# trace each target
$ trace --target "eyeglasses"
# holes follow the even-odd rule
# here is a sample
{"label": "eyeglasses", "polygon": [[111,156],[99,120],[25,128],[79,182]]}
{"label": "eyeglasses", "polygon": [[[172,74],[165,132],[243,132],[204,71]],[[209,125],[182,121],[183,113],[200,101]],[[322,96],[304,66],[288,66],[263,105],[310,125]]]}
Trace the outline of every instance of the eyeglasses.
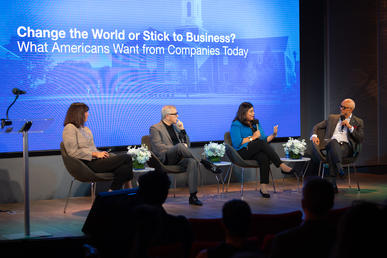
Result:
{"label": "eyeglasses", "polygon": [[177,116],[178,114],[178,112],[169,114],[167,115],[172,115]]}
{"label": "eyeglasses", "polygon": [[347,109],[351,109],[351,107],[346,107],[342,105],[340,105],[340,109],[345,109],[343,110]]}

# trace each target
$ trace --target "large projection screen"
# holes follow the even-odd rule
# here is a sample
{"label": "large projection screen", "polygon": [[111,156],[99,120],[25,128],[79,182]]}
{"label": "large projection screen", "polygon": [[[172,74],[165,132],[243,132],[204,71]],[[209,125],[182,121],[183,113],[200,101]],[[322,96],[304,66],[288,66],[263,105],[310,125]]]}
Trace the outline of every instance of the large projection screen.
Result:
{"label": "large projection screen", "polygon": [[[107,1],[97,0],[25,1],[1,1],[0,36],[0,118],[5,118],[7,108],[16,96],[11,91],[16,88],[26,91],[9,110],[9,119],[33,119],[52,118],[55,122],[43,133],[29,134],[30,150],[35,151],[57,150],[62,137],[63,123],[66,111],[72,102],[85,102],[90,108],[88,126],[93,132],[97,147],[139,145],[142,136],[148,134],[150,126],[160,121],[160,110],[163,105],[171,104],[176,106],[192,142],[202,142],[222,140],[232,121],[241,102],[249,100],[255,107],[256,116],[267,134],[271,134],[273,125],[279,125],[279,137],[300,136],[300,91],[299,0],[149,0]],[[0,133],[0,153],[22,152],[21,135]]]}

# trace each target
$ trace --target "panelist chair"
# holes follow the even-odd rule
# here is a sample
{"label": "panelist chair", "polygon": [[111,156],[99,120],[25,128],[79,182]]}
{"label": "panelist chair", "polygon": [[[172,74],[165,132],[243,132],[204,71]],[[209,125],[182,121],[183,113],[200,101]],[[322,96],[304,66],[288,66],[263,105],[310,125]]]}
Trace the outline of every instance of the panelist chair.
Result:
{"label": "panelist chair", "polygon": [[96,182],[101,181],[111,181],[113,178],[113,173],[96,173],[80,160],[76,158],[69,156],[65,149],[63,142],[61,142],[60,147],[61,155],[65,166],[67,170],[72,177],[72,179],[66,200],[64,208],[64,213],[66,213],[66,210],[70,196],[72,187],[74,180],[77,180],[81,182],[89,182],[91,185],[91,192],[92,202],[94,201],[95,197],[96,186]]}
{"label": "panelist chair", "polygon": [[[255,168],[256,170],[256,190],[258,190],[258,171],[259,165],[257,161],[255,160],[246,160],[242,158],[236,150],[232,147],[232,143],[231,139],[230,132],[226,132],[224,135],[224,141],[226,149],[226,154],[231,162],[235,165],[236,165],[242,168],[241,189],[241,195],[243,198],[244,182],[244,169],[247,168]],[[228,181],[226,189],[227,192],[229,190],[228,189],[230,181],[232,174],[232,169],[231,167],[230,174],[230,175],[226,175],[226,180],[228,176]],[[274,183],[273,175],[271,170],[270,168],[269,173],[271,176],[274,192],[276,192],[275,181]]]}
{"label": "panelist chair", "polygon": [[[317,130],[317,136],[320,140],[320,144],[318,145],[312,142],[313,147],[313,151],[315,155],[319,160],[320,161],[318,175],[322,177],[323,178],[325,173],[328,168],[328,163],[324,149],[322,148],[322,144],[324,140],[325,134],[325,130],[326,129],[322,128]],[[342,164],[344,167],[344,169],[347,168],[348,182],[349,188],[351,188],[351,177],[350,168],[352,165],[353,171],[353,177],[355,178],[357,185],[357,190],[360,191],[360,188],[359,181],[356,175],[356,168],[355,163],[358,157],[361,148],[361,144],[357,144],[355,147],[355,152],[354,152],[352,157],[349,157],[343,158]]]}
{"label": "panelist chair", "polygon": [[182,167],[178,165],[167,165],[163,164],[160,160],[154,153],[151,148],[150,139],[150,135],[146,135],[141,138],[141,144],[147,146],[148,149],[151,153],[151,157],[149,161],[147,162],[149,166],[162,171],[168,174],[173,174],[173,183],[174,189],[173,196],[176,197],[175,195],[176,191],[176,176],[174,175],[184,173],[186,172],[185,168]]}

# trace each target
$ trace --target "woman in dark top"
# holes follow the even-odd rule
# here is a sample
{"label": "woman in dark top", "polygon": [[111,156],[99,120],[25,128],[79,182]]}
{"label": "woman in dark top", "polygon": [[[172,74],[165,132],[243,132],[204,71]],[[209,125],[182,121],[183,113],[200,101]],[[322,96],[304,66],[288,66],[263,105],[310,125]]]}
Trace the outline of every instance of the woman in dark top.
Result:
{"label": "woman in dark top", "polygon": [[79,159],[83,162],[96,173],[105,173],[110,172],[114,174],[114,177],[111,185],[110,190],[117,190],[122,189],[123,184],[133,178],[132,165],[132,160],[131,156],[127,154],[113,155],[105,151],[98,151],[94,143],[93,135],[90,129],[84,125],[87,120],[89,115],[89,107],[83,103],[72,103],[67,111],[64,123],[64,128],[62,136],[65,148],[69,156]]}
{"label": "woman in dark top", "polygon": [[248,102],[243,102],[239,107],[237,114],[231,126],[230,133],[233,147],[236,149],[243,159],[250,160],[257,160],[260,167],[260,180],[261,186],[260,193],[264,198],[268,198],[271,196],[268,192],[270,161],[277,167],[280,167],[283,173],[293,173],[292,168],[283,163],[273,148],[269,144],[277,134],[278,126],[274,126],[272,135],[266,136],[260,124],[254,117],[255,115],[253,105]]}

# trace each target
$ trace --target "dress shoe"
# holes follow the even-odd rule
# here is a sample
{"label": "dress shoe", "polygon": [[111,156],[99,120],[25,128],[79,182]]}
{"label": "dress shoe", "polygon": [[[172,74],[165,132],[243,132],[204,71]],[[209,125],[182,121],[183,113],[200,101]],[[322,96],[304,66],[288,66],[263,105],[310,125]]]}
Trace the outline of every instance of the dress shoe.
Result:
{"label": "dress shoe", "polygon": [[198,206],[202,206],[203,204],[197,197],[195,194],[194,196],[190,196],[189,199],[189,204]]}
{"label": "dress shoe", "polygon": [[212,172],[216,174],[220,174],[224,172],[223,171],[220,167],[217,166],[205,159],[201,159],[201,161],[200,161],[203,165],[206,168]]}
{"label": "dress shoe", "polygon": [[270,194],[268,193],[263,193],[261,189],[259,190],[261,191],[259,191],[263,198],[270,198]]}

